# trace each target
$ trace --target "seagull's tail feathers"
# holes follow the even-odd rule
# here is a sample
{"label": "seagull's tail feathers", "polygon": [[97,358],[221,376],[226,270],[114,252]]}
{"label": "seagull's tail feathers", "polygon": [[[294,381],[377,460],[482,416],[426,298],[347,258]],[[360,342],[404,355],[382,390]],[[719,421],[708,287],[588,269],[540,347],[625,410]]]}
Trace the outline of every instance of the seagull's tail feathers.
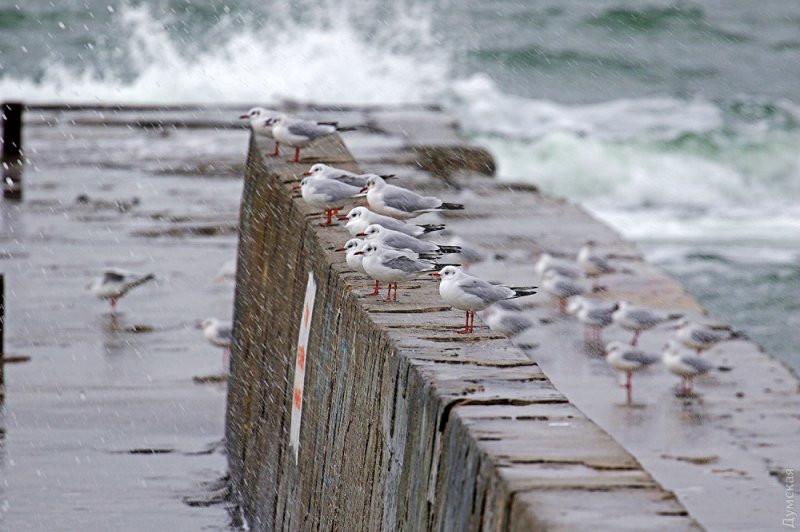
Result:
{"label": "seagull's tail feathers", "polygon": [[454,266],[459,267],[462,265],[458,264],[455,264],[451,263],[447,264],[441,263],[434,263],[433,266],[433,271],[439,271],[444,268],[448,266]]}
{"label": "seagull's tail feathers", "polygon": [[340,127],[336,126],[336,131],[339,132],[344,132],[355,131],[359,128],[350,126],[346,127]]}
{"label": "seagull's tail feathers", "polygon": [[537,293],[537,287],[508,287],[514,291],[514,295],[506,299],[512,299],[532,295]]}
{"label": "seagull's tail feathers", "polygon": [[462,210],[464,209],[464,205],[460,204],[450,203],[443,202],[439,208],[443,210]]}
{"label": "seagull's tail feathers", "polygon": [[666,315],[666,321],[672,321],[680,319],[684,316],[682,313],[671,313]]}
{"label": "seagull's tail feathers", "polygon": [[423,228],[423,234],[426,234],[431,232],[440,231],[444,229],[446,225],[442,224],[423,224],[417,226]]}
{"label": "seagull's tail feathers", "polygon": [[396,177],[396,175],[394,174],[381,174],[380,177],[384,179],[391,179]]}
{"label": "seagull's tail feathers", "polygon": [[146,275],[136,278],[130,281],[126,286],[126,290],[129,290],[135,287],[153,280],[155,279],[155,275],[151,273]]}
{"label": "seagull's tail feathers", "polygon": [[453,246],[441,245],[437,247],[442,254],[460,253],[461,251],[461,247],[457,246]]}
{"label": "seagull's tail feathers", "polygon": [[338,126],[338,122],[336,121],[318,121],[317,124],[320,125],[324,125],[337,127]]}

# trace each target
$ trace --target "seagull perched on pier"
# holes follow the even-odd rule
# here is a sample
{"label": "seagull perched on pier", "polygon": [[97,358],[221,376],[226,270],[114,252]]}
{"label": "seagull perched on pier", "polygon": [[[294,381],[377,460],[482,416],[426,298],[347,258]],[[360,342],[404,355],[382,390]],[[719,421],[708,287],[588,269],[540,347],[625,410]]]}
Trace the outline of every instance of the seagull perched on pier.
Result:
{"label": "seagull perched on pier", "polygon": [[[346,252],[346,261],[349,267],[354,271],[366,274],[363,265],[363,248],[366,243],[362,239],[354,238],[347,241],[342,247],[335,249],[338,252]],[[375,280],[375,287],[373,292],[365,295],[371,296],[375,296],[379,295],[380,281]]]}
{"label": "seagull perched on pier", "polygon": [[596,276],[613,273],[617,270],[607,261],[606,257],[598,253],[595,241],[589,240],[582,246],[577,255],[577,263],[585,272],[588,276]]}
{"label": "seagull perched on pier", "polygon": [[347,215],[339,217],[340,220],[347,220],[345,227],[349,230],[350,234],[354,236],[365,231],[368,226],[374,224],[415,237],[419,237],[425,234],[442,230],[446,227],[441,224],[426,224],[420,225],[410,224],[394,218],[376,213],[362,206],[358,206],[350,210]]}
{"label": "seagull perched on pier", "polygon": [[[253,107],[247,113],[240,115],[239,119],[249,120],[250,127],[254,134],[274,139],[271,122],[273,119],[283,115],[282,113],[262,107]],[[279,154],[279,142],[275,140],[275,148],[271,156],[276,158]]]}
{"label": "seagull perched on pier", "polygon": [[538,259],[534,266],[534,270],[540,278],[544,277],[545,273],[549,270],[555,271],[558,275],[572,279],[577,279],[583,276],[582,272],[575,263],[564,259],[557,258],[548,253],[542,253]]}
{"label": "seagull perched on pier", "polygon": [[367,241],[374,242],[378,242],[387,247],[402,250],[406,249],[418,253],[424,253],[447,254],[460,252],[461,248],[454,246],[450,246],[438,245],[428,241],[424,241],[400,232],[389,229],[377,224],[372,224],[367,227],[363,233],[359,233],[355,236],[363,236]]}
{"label": "seagull perched on pier", "polygon": [[[683,350],[679,344],[674,340],[670,340],[667,345],[663,353],[662,358],[664,364],[670,372],[681,377],[683,381],[682,391],[687,394],[692,394],[693,380],[696,376],[704,375],[715,367],[708,361],[690,352]],[[718,368],[721,369],[730,369],[728,368]]]}
{"label": "seagull perched on pier", "polygon": [[[304,172],[304,176],[322,177],[339,181],[346,183],[352,186],[365,187],[368,179],[371,174],[360,174],[337,168],[321,163],[315,163],[308,171]],[[380,176],[385,179],[394,177],[394,173]]]}
{"label": "seagull perched on pier", "polygon": [[[387,248],[376,242],[367,242],[361,251],[354,252],[356,255],[363,254],[362,265],[367,274],[377,281],[388,283],[387,300],[397,301],[397,282],[407,280],[424,273],[434,272],[442,267],[430,260],[413,258],[403,251]],[[391,298],[392,289],[394,289],[394,299]]]}
{"label": "seagull perched on pier", "polygon": [[493,305],[481,312],[481,318],[491,330],[505,335],[509,337],[513,337],[523,332],[533,326],[535,322],[523,314],[522,309],[506,308],[499,302]]}
{"label": "seagull perched on pier", "polygon": [[633,373],[644,369],[660,360],[659,356],[646,353],[644,351],[626,345],[621,342],[613,341],[606,345],[605,354],[607,363],[615,370],[626,374],[626,380],[624,386],[627,391],[627,402],[632,403],[632,377]]}
{"label": "seagull perched on pier", "polygon": [[430,274],[441,278],[439,289],[440,296],[449,305],[466,313],[465,326],[459,333],[474,333],[474,323],[475,311],[483,310],[497,302],[535,294],[537,287],[509,287],[501,285],[495,285],[466,273],[456,266],[450,265]]}
{"label": "seagull perched on pier", "polygon": [[574,296],[569,301],[567,308],[567,313],[572,315],[585,326],[584,333],[584,338],[587,343],[592,342],[602,344],[602,330],[612,323],[612,313],[618,309],[618,303],[614,301],[608,301],[593,299],[588,299],[581,296]]}
{"label": "seagull perched on pier", "polygon": [[567,299],[573,296],[580,295],[590,290],[586,285],[579,280],[562,276],[555,270],[546,270],[543,279],[542,286],[545,291],[558,299],[559,305],[559,310],[562,314],[566,314],[566,305]]}
{"label": "seagull perched on pier", "polygon": [[649,309],[632,305],[628,302],[622,301],[619,305],[618,309],[611,315],[614,323],[625,329],[635,331],[634,335],[631,341],[631,345],[635,346],[642,331],[648,330],[662,323],[681,318],[683,314],[673,313],[662,313]]}
{"label": "seagull perched on pier", "polygon": [[693,323],[685,318],[678,323],[678,327],[676,335],[678,340],[686,346],[695,350],[698,355],[717,344],[724,341],[740,338],[743,334],[733,331],[729,326],[722,324],[705,324]]}
{"label": "seagull perched on pier", "polygon": [[320,225],[327,226],[332,224],[332,218],[334,214],[338,213],[338,209],[345,201],[356,197],[363,196],[359,188],[337,181],[325,178],[305,177],[300,184],[292,187],[293,190],[300,189],[305,202],[311,206],[320,209],[324,209],[327,218],[326,222]]}
{"label": "seagull perched on pier", "polygon": [[465,207],[461,204],[447,203],[433,196],[423,196],[412,191],[398,186],[387,184],[382,177],[373,174],[368,178],[366,186],[361,191],[367,191],[367,200],[371,210],[380,214],[403,220],[413,218],[427,212],[447,210],[461,210]]}
{"label": "seagull perched on pier", "polygon": [[202,329],[204,335],[208,342],[215,346],[223,348],[223,369],[226,373],[229,367],[230,351],[232,339],[233,328],[231,322],[222,322],[216,318],[208,318],[198,324],[198,328]]}
{"label": "seagull perched on pier", "polygon": [[110,300],[112,313],[116,312],[116,307],[117,301],[125,295],[130,290],[155,278],[155,274],[140,274],[121,269],[107,269],[102,276],[92,281],[87,287],[93,295],[102,299],[106,299]]}
{"label": "seagull perched on pier", "polygon": [[295,157],[287,162],[298,163],[299,159],[300,150],[319,138],[330,135],[338,131],[347,131],[353,128],[340,128],[336,125],[324,124],[320,124],[312,121],[295,118],[290,118],[283,115],[267,120],[267,124],[272,126],[272,133],[275,140],[295,148]]}

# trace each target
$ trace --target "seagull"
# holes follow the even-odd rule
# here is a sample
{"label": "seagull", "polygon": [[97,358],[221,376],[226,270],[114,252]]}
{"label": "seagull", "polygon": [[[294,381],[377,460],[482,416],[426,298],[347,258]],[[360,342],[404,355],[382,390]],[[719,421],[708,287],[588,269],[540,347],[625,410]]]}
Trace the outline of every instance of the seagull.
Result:
{"label": "seagull", "polygon": [[[346,252],[346,262],[351,269],[357,272],[367,274],[363,267],[363,253],[359,253],[365,244],[363,240],[358,238],[354,238],[347,241],[342,247],[335,249],[338,252]],[[365,295],[370,296],[375,296],[379,295],[380,281],[376,280],[375,283],[375,288],[373,292]]]}
{"label": "seagull", "polygon": [[605,257],[597,253],[596,248],[596,241],[590,240],[582,246],[577,255],[577,263],[585,272],[589,276],[597,276],[612,273],[616,271],[606,259]]}
{"label": "seagull", "polygon": [[112,313],[116,312],[116,307],[117,301],[125,295],[131,289],[156,278],[154,274],[139,274],[117,268],[111,269],[105,271],[102,276],[92,281],[87,287],[93,295],[99,298],[110,300]]}
{"label": "seagull", "polygon": [[491,305],[500,301],[536,294],[536,287],[510,287],[499,285],[495,285],[466,273],[456,266],[447,265],[438,272],[434,272],[430,274],[441,278],[439,289],[440,296],[448,305],[466,312],[465,328],[456,332],[464,334],[474,332],[474,321],[475,311],[483,310]]}
{"label": "seagull", "polygon": [[627,391],[627,403],[632,403],[632,374],[646,368],[651,365],[659,361],[661,357],[649,354],[641,350],[626,345],[621,342],[615,341],[607,343],[604,353],[608,364],[615,370],[626,374],[626,380],[624,386]]}
{"label": "seagull", "polygon": [[545,291],[559,300],[559,310],[562,314],[566,314],[566,307],[567,299],[573,296],[582,294],[590,290],[581,281],[562,276],[555,270],[546,270],[543,279],[542,286]]}
{"label": "seagull", "polygon": [[[429,260],[414,258],[402,251],[385,247],[376,242],[368,242],[361,250],[354,253],[363,255],[362,265],[366,273],[377,281],[388,283],[387,300],[397,301],[397,281],[410,279],[420,274],[437,271],[441,266]],[[394,298],[391,299],[392,288],[394,288]]]}
{"label": "seagull", "polygon": [[223,368],[227,373],[229,366],[230,354],[230,350],[232,342],[232,338],[233,328],[230,322],[221,322],[216,318],[208,318],[198,324],[198,328],[202,329],[204,335],[208,342],[215,346],[223,348]]}
{"label": "seagull", "polygon": [[[262,107],[252,107],[247,113],[240,115],[239,119],[243,119],[249,120],[251,129],[256,135],[260,135],[269,138],[274,139],[271,122],[273,119],[284,115],[282,113]],[[279,142],[275,140],[275,149],[271,156],[274,157],[279,157]]]}
{"label": "seagull", "polygon": [[650,329],[664,322],[681,318],[682,314],[669,313],[669,314],[660,313],[650,309],[635,306],[627,302],[623,301],[619,303],[619,307],[612,315],[613,324],[614,323],[625,329],[635,331],[635,333],[631,341],[631,345],[635,346],[642,331]]}
{"label": "seagull", "polygon": [[695,350],[698,355],[720,342],[740,338],[743,334],[733,331],[728,325],[718,324],[701,324],[689,322],[686,318],[678,322],[678,327],[676,335],[677,339],[686,346]]}
{"label": "seagull", "polygon": [[481,317],[488,327],[493,331],[513,337],[521,333],[534,325],[533,321],[527,317],[519,310],[502,308],[504,307],[498,303],[481,312]]}
{"label": "seagull", "polygon": [[335,125],[327,124],[321,124],[317,122],[283,116],[278,117],[266,120],[272,127],[272,133],[276,141],[286,144],[295,148],[295,157],[287,162],[295,163],[299,163],[299,158],[300,150],[319,138],[330,135],[338,131],[347,131],[353,128],[340,128]]}
{"label": "seagull", "polygon": [[442,224],[429,224],[419,225],[409,224],[401,220],[375,213],[363,206],[359,206],[350,210],[347,215],[339,217],[340,220],[347,220],[346,227],[350,233],[354,236],[365,231],[368,226],[374,224],[415,237],[419,237],[424,234],[442,230],[446,227]]}
{"label": "seagull", "polygon": [[670,372],[681,377],[683,381],[682,389],[685,394],[691,394],[694,377],[705,374],[714,369],[714,366],[706,360],[696,355],[681,349],[680,345],[674,340],[670,340],[667,345],[663,353],[662,358],[664,364]]}
{"label": "seagull", "polygon": [[584,338],[587,343],[592,341],[598,344],[602,344],[602,329],[612,323],[612,314],[618,308],[618,304],[613,301],[606,301],[594,299],[588,299],[581,296],[575,296],[570,299],[567,308],[567,313],[572,315],[585,326],[584,334]]}
{"label": "seagull", "polygon": [[542,279],[548,270],[553,270],[561,276],[573,279],[581,278],[583,274],[576,264],[568,260],[556,258],[548,253],[542,253],[534,266],[535,271]]}
{"label": "seagull", "polygon": [[342,204],[346,200],[362,195],[359,188],[337,181],[325,178],[305,177],[300,184],[292,186],[292,190],[301,189],[303,200],[311,206],[320,209],[324,209],[327,217],[327,222],[319,225],[326,226],[332,225],[332,216],[338,213],[338,206]]}
{"label": "seagull", "polygon": [[377,213],[403,220],[413,218],[427,212],[446,210],[461,210],[465,207],[460,204],[446,203],[438,198],[431,196],[423,196],[404,188],[386,183],[382,177],[373,174],[368,177],[366,186],[362,188],[362,192],[367,190],[367,200],[371,210]]}
{"label": "seagull", "polygon": [[367,241],[380,243],[384,246],[400,250],[409,250],[419,254],[428,254],[432,253],[445,254],[458,253],[461,249],[455,246],[442,246],[428,241],[424,241],[400,232],[391,230],[377,224],[372,224],[367,227],[363,233],[359,233],[355,236],[363,236]]}
{"label": "seagull", "polygon": [[[353,186],[364,187],[370,174],[358,174],[345,170],[337,168],[321,163],[316,163],[307,171],[302,175],[306,176],[323,177],[343,182]],[[394,174],[381,175],[384,179],[394,177]]]}

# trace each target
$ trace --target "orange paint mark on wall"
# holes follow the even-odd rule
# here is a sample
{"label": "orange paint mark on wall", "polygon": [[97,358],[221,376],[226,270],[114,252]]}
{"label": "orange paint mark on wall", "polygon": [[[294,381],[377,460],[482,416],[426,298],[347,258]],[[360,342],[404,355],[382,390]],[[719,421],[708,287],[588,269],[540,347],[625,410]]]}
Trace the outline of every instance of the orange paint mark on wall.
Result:
{"label": "orange paint mark on wall", "polygon": [[305,351],[304,346],[300,345],[299,347],[298,345],[297,358],[297,366],[302,370],[304,370],[305,366]]}
{"label": "orange paint mark on wall", "polygon": [[294,408],[299,410],[301,408],[302,404],[302,390],[298,388],[294,388],[293,400]]}
{"label": "orange paint mark on wall", "polygon": [[304,324],[304,325],[307,329],[309,323],[310,315],[310,310],[308,304],[305,305],[303,320]]}

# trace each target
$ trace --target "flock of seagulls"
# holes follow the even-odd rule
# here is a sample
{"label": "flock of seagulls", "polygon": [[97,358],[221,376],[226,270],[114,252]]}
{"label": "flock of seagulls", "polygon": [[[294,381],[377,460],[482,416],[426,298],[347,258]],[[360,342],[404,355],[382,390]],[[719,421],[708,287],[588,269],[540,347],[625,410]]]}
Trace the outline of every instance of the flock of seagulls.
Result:
{"label": "flock of seagulls", "polygon": [[[317,162],[304,172],[301,182],[296,186],[306,204],[325,213],[322,226],[335,226],[334,217],[343,222],[351,238],[335,251],[346,252],[346,263],[354,271],[372,277],[375,289],[366,296],[380,296],[381,282],[386,286],[386,301],[398,301],[398,283],[426,275],[439,277],[439,295],[447,305],[465,312],[464,327],[456,332],[464,334],[474,333],[474,320],[477,312],[491,330],[514,337],[535,325],[515,299],[536,294],[536,286],[507,286],[491,283],[465,272],[468,265],[486,259],[486,253],[469,246],[455,235],[436,241],[430,238],[446,233],[444,224],[416,224],[411,220],[425,213],[464,210],[464,205],[444,201],[438,197],[422,195],[386,181],[395,175],[359,174]],[[724,325],[693,323],[678,314],[588,296],[605,289],[597,283],[600,277],[622,271],[598,250],[595,242],[587,241],[573,260],[542,253],[532,268],[540,279],[542,289],[555,299],[562,314],[571,316],[584,325],[584,339],[587,344],[602,346],[606,360],[613,369],[624,374],[628,402],[632,401],[632,375],[661,361],[669,371],[682,378],[683,393],[691,394],[694,378],[718,368],[701,354],[718,343],[739,338],[739,334]],[[344,130],[337,123],[304,120],[260,107],[255,107],[239,117],[248,121],[254,134],[274,139],[275,149],[271,156],[278,157],[281,143],[295,148],[295,156],[288,162],[299,163],[300,150],[319,138]],[[154,279],[154,274],[141,274],[110,268],[88,286],[95,296],[109,300],[114,314],[118,300],[132,289]],[[675,339],[670,341],[659,356],[636,347],[641,334],[657,326],[678,320]],[[197,325],[209,342],[223,349],[223,365],[227,369],[232,338],[232,325],[210,317]],[[602,331],[611,324],[634,333],[629,345],[615,340],[603,345]],[[338,213],[347,205],[365,201],[366,205],[354,205],[344,216]],[[229,277],[232,269],[226,263],[218,277]],[[460,261],[456,265],[442,262],[444,257]]]}

